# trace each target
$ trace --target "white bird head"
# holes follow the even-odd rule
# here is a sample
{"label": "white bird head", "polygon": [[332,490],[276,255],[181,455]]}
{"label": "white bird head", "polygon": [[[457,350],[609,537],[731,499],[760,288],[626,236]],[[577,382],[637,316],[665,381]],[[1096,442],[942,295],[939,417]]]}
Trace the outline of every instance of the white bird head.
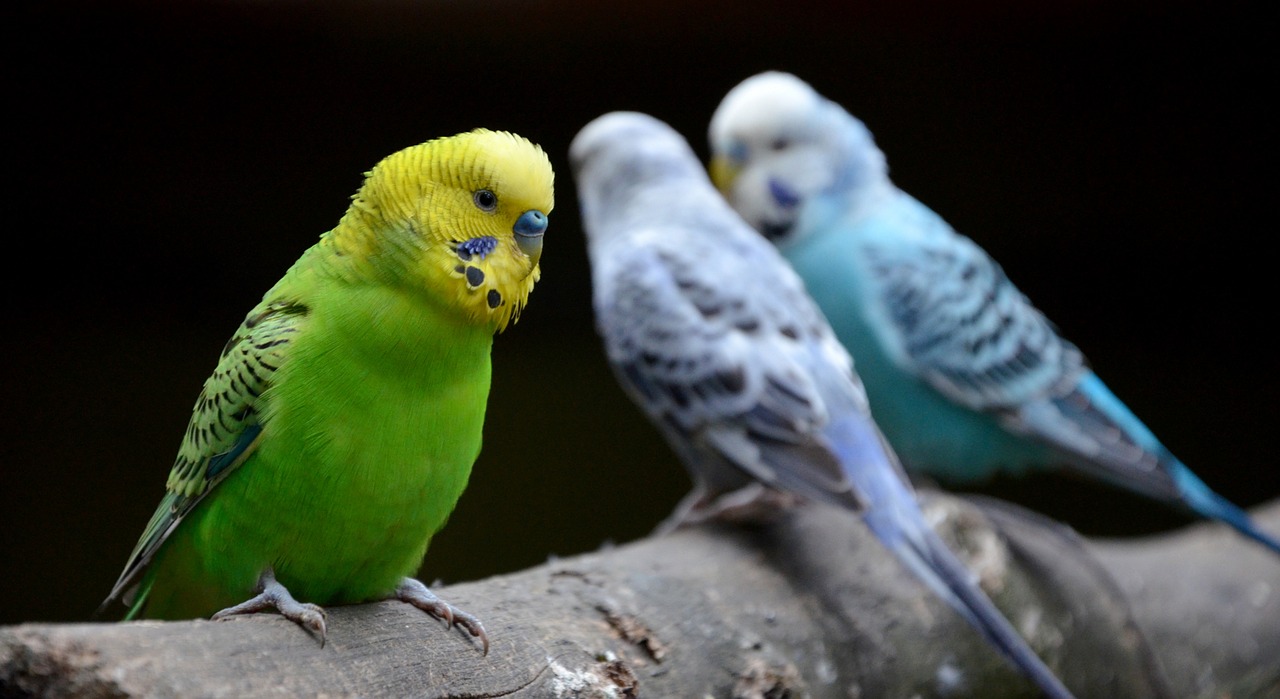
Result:
{"label": "white bird head", "polygon": [[700,162],[683,136],[660,120],[643,113],[620,111],[606,114],[595,119],[582,128],[572,141],[569,152],[571,164],[578,189],[584,228],[591,240],[618,227],[604,224],[619,220],[657,220],[672,203],[663,204],[663,198],[679,196],[682,190],[705,188],[707,192],[715,193]]}
{"label": "white bird head", "polygon": [[801,217],[825,216],[847,211],[852,201],[888,183],[886,161],[864,124],[835,103],[821,96],[810,85],[791,74],[772,71],[750,77],[729,91],[714,114],[709,129],[712,158],[710,169],[713,181],[744,219],[777,244],[785,244],[802,235],[806,226],[796,226]]}

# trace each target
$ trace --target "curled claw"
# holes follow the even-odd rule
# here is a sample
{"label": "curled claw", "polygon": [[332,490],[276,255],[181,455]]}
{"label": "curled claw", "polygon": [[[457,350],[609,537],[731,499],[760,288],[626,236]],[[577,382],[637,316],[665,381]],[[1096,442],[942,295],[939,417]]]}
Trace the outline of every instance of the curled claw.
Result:
{"label": "curled claw", "polygon": [[298,602],[284,586],[276,580],[273,569],[269,568],[260,575],[258,583],[259,594],[245,602],[220,610],[211,616],[211,620],[220,621],[235,616],[271,610],[275,610],[282,616],[298,624],[318,637],[323,649],[327,640],[327,614],[324,609],[315,604]]}
{"label": "curled claw", "polygon": [[481,640],[484,655],[488,654],[489,642],[482,624],[477,617],[467,612],[457,609],[434,594],[421,582],[413,578],[405,577],[395,591],[394,598],[406,602],[443,621],[448,628],[459,627]]}
{"label": "curled claw", "polygon": [[483,655],[487,655],[489,648],[489,642],[485,631],[481,622],[475,616],[460,610],[452,609],[455,621],[455,625],[464,629],[474,637],[479,638],[482,643]]}

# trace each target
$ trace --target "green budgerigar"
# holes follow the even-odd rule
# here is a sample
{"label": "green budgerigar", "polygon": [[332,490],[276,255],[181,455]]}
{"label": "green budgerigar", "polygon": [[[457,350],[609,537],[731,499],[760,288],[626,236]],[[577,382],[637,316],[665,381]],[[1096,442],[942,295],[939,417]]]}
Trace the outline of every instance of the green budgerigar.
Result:
{"label": "green budgerigar", "polygon": [[464,489],[479,452],[490,380],[492,336],[517,319],[537,279],[544,232],[553,203],[553,171],[542,149],[515,134],[481,129],[403,149],[374,166],[339,223],[304,254],[249,314],[224,349],[215,371],[203,386],[161,502],[103,607],[119,599],[129,606],[127,618],[218,618],[272,608],[325,638],[325,605],[399,598],[469,632],[489,648],[480,620],[436,597],[412,576]]}

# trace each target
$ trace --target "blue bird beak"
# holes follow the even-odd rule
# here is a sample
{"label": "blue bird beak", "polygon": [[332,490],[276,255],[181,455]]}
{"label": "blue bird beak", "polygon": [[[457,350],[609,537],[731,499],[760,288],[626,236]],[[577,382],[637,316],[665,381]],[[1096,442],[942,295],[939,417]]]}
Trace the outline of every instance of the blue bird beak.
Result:
{"label": "blue bird beak", "polygon": [[527,210],[517,220],[513,228],[517,245],[532,261],[536,265],[539,261],[543,245],[543,235],[547,229],[548,219],[546,214],[538,210]]}

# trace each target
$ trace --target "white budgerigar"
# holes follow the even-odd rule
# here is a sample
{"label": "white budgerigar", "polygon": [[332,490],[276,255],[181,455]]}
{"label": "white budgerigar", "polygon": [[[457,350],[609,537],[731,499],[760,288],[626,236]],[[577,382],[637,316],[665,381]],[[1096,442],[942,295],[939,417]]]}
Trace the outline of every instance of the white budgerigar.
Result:
{"label": "white budgerigar", "polygon": [[850,359],[794,272],[772,246],[740,218],[717,193],[687,142],[666,124],[645,114],[617,111],[594,120],[577,134],[570,149],[591,261],[597,326],[620,383],[679,453],[697,485],[692,513],[713,511],[748,486],[838,505],[859,513],[879,540],[925,583],[971,623],[1049,697],[1070,697],[1070,693],[973,581],[973,577],[928,526],[894,456],[870,416],[867,399]]}
{"label": "white budgerigar", "polygon": [[776,244],[803,279],[842,342],[855,357],[877,421],[907,468],[952,484],[978,481],[1002,470],[1012,473],[1065,467],[1225,523],[1279,553],[1280,543],[1257,527],[1245,512],[1213,491],[1167,449],[1087,365],[1079,348],[1063,338],[975,242],[955,232],[940,216],[890,182],[884,156],[863,123],[792,74],[769,71],[747,79],[727,93],[711,120],[712,177],[743,218]]}

